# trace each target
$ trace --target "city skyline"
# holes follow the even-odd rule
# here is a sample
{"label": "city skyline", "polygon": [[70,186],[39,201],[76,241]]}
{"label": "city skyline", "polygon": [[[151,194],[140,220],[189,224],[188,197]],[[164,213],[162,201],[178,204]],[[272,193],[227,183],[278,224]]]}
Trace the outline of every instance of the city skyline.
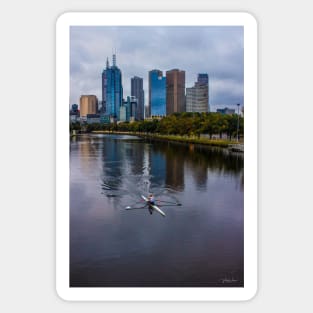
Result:
{"label": "city skyline", "polygon": [[101,74],[106,65],[107,56],[110,60],[116,52],[117,63],[123,74],[123,98],[131,94],[131,78],[135,76],[143,78],[143,87],[145,95],[145,106],[149,103],[148,95],[149,71],[155,68],[165,72],[174,68],[179,68],[186,72],[186,88],[192,87],[199,73],[208,73],[210,80],[210,103],[214,110],[214,105],[233,106],[239,103],[244,104],[243,93],[243,27],[238,26],[234,27],[227,26],[185,27],[114,27],[77,26],[71,27],[70,38],[70,104],[79,103],[79,97],[83,94],[95,94],[100,100],[102,97]]}

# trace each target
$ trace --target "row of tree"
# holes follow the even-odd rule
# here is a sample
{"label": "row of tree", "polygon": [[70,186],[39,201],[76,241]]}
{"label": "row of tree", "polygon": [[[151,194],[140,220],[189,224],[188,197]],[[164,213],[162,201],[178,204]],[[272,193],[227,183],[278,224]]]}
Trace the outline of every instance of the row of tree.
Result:
{"label": "row of tree", "polygon": [[[230,140],[237,136],[238,115],[235,114],[229,115],[211,112],[213,113],[175,113],[159,120],[155,119],[141,121],[104,124],[92,124],[82,125],[78,123],[71,124],[71,129],[82,130],[89,132],[95,130],[118,131],[137,132],[154,134],[152,133],[167,135],[195,136],[200,137],[200,134],[208,134],[211,139],[213,135],[219,135],[221,138],[224,133]],[[239,136],[243,138],[244,127],[243,129],[244,122],[243,117],[239,116]]]}

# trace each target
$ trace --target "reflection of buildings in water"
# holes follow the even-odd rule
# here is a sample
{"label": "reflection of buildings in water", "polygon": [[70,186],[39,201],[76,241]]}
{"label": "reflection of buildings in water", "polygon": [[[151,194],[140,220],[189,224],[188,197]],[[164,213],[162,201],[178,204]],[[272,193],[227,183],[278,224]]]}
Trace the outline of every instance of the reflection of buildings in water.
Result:
{"label": "reflection of buildings in water", "polygon": [[131,170],[132,174],[137,175],[141,175],[143,170],[144,150],[144,145],[140,143],[131,143],[130,147],[127,151],[127,156],[126,156],[130,162]]}
{"label": "reflection of buildings in water", "polygon": [[188,160],[190,160],[190,165],[195,167],[199,166],[204,168],[202,169],[208,169],[213,172],[224,173],[231,175],[238,176],[241,172],[243,168],[243,156],[239,155],[231,154],[227,151],[220,148],[201,147],[197,147],[193,152],[189,154]]}
{"label": "reflection of buildings in water", "polygon": [[243,192],[244,189],[244,170],[242,170],[240,180],[240,187]]}
{"label": "reflection of buildings in water", "polygon": [[151,153],[151,149],[150,151],[151,172],[152,178],[152,183],[155,184],[160,187],[164,185],[164,182],[166,174],[166,162],[164,154],[154,150]]}
{"label": "reflection of buildings in water", "polygon": [[185,155],[180,149],[181,147],[166,143],[158,141],[156,145],[152,145],[151,158],[151,173],[153,177],[153,181],[157,186],[162,187],[167,186],[180,191],[184,189],[184,167]]}
{"label": "reflection of buildings in water", "polygon": [[[77,141],[77,136],[71,136],[70,138],[70,142],[72,143],[76,143]],[[70,144],[70,149],[71,147],[71,146]]]}
{"label": "reflection of buildings in water", "polygon": [[196,185],[198,188],[202,188],[206,187],[207,183],[208,176],[208,172],[207,167],[205,163],[201,163],[195,164],[192,162],[189,163],[191,164],[188,164],[191,169],[191,174],[194,180]]}
{"label": "reflection of buildings in water", "polygon": [[148,193],[150,190],[151,183],[150,178],[150,169],[151,171],[150,164],[150,149],[149,145],[145,144],[144,145],[144,149],[143,168],[143,173],[142,177],[143,181],[143,185],[144,191]]}
{"label": "reflection of buildings in water", "polygon": [[139,194],[143,192],[148,192],[150,183],[149,177],[150,175],[150,170],[149,149],[146,144],[142,143],[132,142],[130,144],[126,143],[125,154],[125,158],[124,162],[128,165],[128,170],[123,174],[127,175],[124,181],[124,186],[126,183],[126,190],[130,191],[134,194]]}
{"label": "reflection of buildings in water", "polygon": [[160,187],[164,182],[166,169],[165,160],[165,156],[161,153],[159,151],[155,152],[151,145],[145,143],[127,142],[123,142],[123,140],[103,140],[102,157],[103,162],[102,165],[103,171],[102,184],[102,188],[107,196],[123,195],[123,192],[129,194],[149,193],[155,186]]}
{"label": "reflection of buildings in water", "polygon": [[122,175],[121,162],[123,161],[122,152],[121,146],[118,141],[114,140],[109,140],[103,139],[102,144],[102,168],[103,176],[102,174],[103,188],[105,190],[117,190],[121,184],[122,180]]}
{"label": "reflection of buildings in water", "polygon": [[174,189],[179,191],[183,191],[184,189],[184,155],[174,154],[170,153],[166,153],[166,185],[173,188]]}
{"label": "reflection of buildings in water", "polygon": [[144,144],[144,148],[143,169],[142,173],[143,187],[147,193],[153,191],[150,189],[155,189],[156,186],[158,188],[164,185],[165,176],[166,168],[166,163],[164,155],[158,151],[155,150],[154,147],[148,144]]}
{"label": "reflection of buildings in water", "polygon": [[149,146],[145,144],[144,146],[144,150],[143,165],[143,176],[149,176],[150,172],[150,148]]}
{"label": "reflection of buildings in water", "polygon": [[92,138],[86,137],[88,138],[85,138],[79,143],[78,148],[78,153],[80,156],[79,161],[80,159],[80,164],[84,175],[88,176],[89,175],[93,172],[94,162],[94,158],[98,158],[98,156],[96,150],[96,146],[95,146]]}
{"label": "reflection of buildings in water", "polygon": [[202,188],[206,187],[207,183],[208,175],[208,163],[207,159],[203,153],[200,153],[194,145],[193,144],[191,148],[189,144],[189,148],[187,152],[186,150],[186,166],[192,171],[190,171],[195,183],[198,188]]}

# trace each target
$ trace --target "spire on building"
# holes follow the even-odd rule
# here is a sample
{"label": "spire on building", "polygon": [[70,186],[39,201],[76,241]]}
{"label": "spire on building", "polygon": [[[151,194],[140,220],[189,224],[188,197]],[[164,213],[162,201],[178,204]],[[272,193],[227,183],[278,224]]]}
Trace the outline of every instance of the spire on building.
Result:
{"label": "spire on building", "polygon": [[113,54],[113,66],[116,66],[116,54]]}
{"label": "spire on building", "polygon": [[107,56],[106,65],[107,70],[109,67],[109,61]]}

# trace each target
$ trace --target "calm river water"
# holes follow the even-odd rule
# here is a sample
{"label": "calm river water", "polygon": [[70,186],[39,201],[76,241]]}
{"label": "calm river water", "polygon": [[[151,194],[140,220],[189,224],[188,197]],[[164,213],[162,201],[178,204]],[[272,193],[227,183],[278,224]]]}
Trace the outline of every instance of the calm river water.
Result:
{"label": "calm river water", "polygon": [[[70,287],[126,287],[137,286],[184,287],[199,286],[222,287],[243,286],[243,227],[244,223],[243,190],[243,154],[230,153],[224,149],[159,142],[149,142],[134,136],[94,134],[87,134],[71,138],[70,147]],[[125,210],[126,206],[142,207],[141,195],[147,195],[152,191],[161,206],[166,218],[154,211],[151,215],[148,209]],[[171,203],[181,202],[181,206],[176,206]]]}

